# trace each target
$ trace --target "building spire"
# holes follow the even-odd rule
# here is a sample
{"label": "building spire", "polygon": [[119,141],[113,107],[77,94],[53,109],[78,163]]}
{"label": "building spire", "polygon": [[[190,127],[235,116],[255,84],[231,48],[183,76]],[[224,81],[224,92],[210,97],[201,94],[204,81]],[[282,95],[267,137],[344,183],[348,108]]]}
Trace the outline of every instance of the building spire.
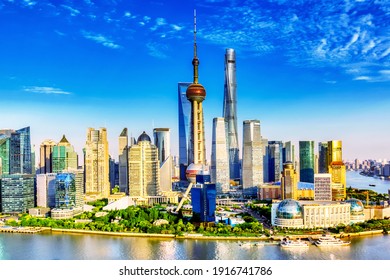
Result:
{"label": "building spire", "polygon": [[197,32],[196,27],[196,9],[194,9],[194,57],[192,61],[193,66],[194,68],[194,72],[193,83],[196,84],[198,83],[198,69],[199,61],[197,57],[197,52],[196,35]]}

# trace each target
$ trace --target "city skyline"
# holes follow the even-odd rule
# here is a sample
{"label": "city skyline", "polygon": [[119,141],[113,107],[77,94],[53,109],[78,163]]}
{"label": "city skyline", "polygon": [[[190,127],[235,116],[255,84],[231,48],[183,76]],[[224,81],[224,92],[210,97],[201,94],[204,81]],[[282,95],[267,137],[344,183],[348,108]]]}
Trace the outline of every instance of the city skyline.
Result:
{"label": "city skyline", "polygon": [[38,155],[40,144],[48,138],[58,142],[64,133],[81,158],[87,127],[106,127],[110,152],[117,160],[119,136],[124,127],[128,128],[129,136],[138,137],[144,130],[151,136],[153,128],[166,127],[172,130],[172,155],[178,155],[177,83],[192,81],[192,9],[197,8],[198,26],[198,54],[200,58],[200,79],[207,90],[207,98],[204,103],[207,160],[210,162],[212,119],[222,116],[224,83],[224,55],[226,47],[236,50],[237,72],[237,109],[239,141],[242,148],[242,124],[244,120],[260,119],[263,137],[269,140],[293,141],[296,145],[300,140],[320,142],[334,140],[343,140],[343,159],[390,159],[390,151],[386,140],[390,135],[383,128],[383,121],[390,117],[387,93],[390,86],[390,43],[388,39],[390,7],[388,3],[358,1],[333,4],[321,1],[306,6],[304,1],[287,2],[269,0],[259,4],[255,1],[243,1],[238,4],[233,1],[190,1],[176,5],[176,0],[165,4],[157,2],[128,3],[124,1],[108,2],[103,4],[90,0],[65,2],[16,0],[0,2],[0,34],[4,42],[0,47],[0,55],[3,67],[0,71],[0,94],[2,101],[2,128],[20,129],[27,126],[31,127],[31,143]]}

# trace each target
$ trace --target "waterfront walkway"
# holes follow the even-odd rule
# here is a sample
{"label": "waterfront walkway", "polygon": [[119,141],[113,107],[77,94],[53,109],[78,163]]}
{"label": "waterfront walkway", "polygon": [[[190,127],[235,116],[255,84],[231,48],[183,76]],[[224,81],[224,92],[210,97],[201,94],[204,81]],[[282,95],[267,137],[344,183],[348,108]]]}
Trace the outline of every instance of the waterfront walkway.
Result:
{"label": "waterfront walkway", "polygon": [[5,226],[1,226],[0,228],[0,232],[13,233],[24,233],[31,234],[40,233],[44,231],[50,231],[51,229],[52,228],[40,227],[17,227]]}

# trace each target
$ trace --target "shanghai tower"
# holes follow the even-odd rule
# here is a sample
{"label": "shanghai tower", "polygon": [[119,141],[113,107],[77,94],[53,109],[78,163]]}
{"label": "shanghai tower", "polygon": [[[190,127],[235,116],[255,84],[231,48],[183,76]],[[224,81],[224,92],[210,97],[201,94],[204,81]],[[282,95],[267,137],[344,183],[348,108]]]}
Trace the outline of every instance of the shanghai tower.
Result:
{"label": "shanghai tower", "polygon": [[225,74],[224,95],[224,99],[223,116],[227,124],[227,139],[229,154],[229,162],[230,178],[235,179],[240,178],[240,172],[239,149],[238,143],[237,124],[237,113],[236,106],[237,108],[236,89],[236,60],[235,53],[234,49],[226,49],[225,58]]}

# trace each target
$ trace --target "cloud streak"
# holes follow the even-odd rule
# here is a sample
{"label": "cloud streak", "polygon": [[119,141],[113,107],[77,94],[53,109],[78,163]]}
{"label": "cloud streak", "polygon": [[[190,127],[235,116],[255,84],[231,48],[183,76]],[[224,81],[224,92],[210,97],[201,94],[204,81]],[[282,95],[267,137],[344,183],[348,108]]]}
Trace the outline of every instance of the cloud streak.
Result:
{"label": "cloud streak", "polygon": [[84,38],[91,40],[108,48],[115,49],[119,49],[122,47],[113,41],[100,34],[96,34],[91,32],[88,32],[83,30],[81,34],[85,37]]}
{"label": "cloud streak", "polygon": [[33,86],[29,86],[24,88],[24,91],[27,92],[42,94],[55,95],[69,95],[73,93],[69,92],[68,92],[58,88],[50,87]]}

